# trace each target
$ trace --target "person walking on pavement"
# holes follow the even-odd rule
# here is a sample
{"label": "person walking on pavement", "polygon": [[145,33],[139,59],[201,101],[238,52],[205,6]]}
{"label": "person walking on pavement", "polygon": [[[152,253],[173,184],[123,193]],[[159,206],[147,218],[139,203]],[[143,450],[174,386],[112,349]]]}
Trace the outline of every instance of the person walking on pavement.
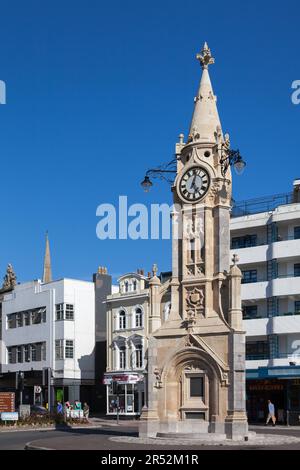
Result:
{"label": "person walking on pavement", "polygon": [[266,423],[267,426],[270,420],[272,420],[272,426],[275,426],[276,421],[275,412],[275,407],[271,400],[268,400],[268,415]]}
{"label": "person walking on pavement", "polygon": [[84,404],[83,411],[84,419],[85,417],[88,421],[89,415],[89,407],[87,403],[85,402]]}

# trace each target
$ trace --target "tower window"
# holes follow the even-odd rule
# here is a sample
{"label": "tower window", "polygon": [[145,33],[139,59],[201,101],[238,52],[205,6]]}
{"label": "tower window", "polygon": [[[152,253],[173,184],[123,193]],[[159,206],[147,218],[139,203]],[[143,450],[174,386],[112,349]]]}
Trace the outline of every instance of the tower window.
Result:
{"label": "tower window", "polygon": [[203,397],[204,394],[203,377],[199,377],[197,376],[195,377],[190,377],[190,397],[193,398],[199,397]]}

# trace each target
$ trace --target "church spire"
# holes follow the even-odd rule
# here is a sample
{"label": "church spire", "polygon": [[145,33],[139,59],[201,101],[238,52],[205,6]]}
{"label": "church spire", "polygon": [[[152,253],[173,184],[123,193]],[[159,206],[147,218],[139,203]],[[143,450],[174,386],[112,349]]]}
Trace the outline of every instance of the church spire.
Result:
{"label": "church spire", "polygon": [[51,259],[50,254],[50,248],[48,234],[48,230],[46,233],[46,239],[45,252],[44,259],[43,278],[43,283],[47,283],[52,281]]}
{"label": "church spire", "polygon": [[203,49],[196,57],[199,61],[203,71],[197,96],[194,98],[195,106],[189,133],[189,142],[197,141],[204,142],[210,142],[215,143],[222,132],[221,130],[221,126],[216,103],[216,98],[213,93],[212,85],[210,79],[208,69],[209,65],[214,63],[214,58],[213,58],[206,42],[205,43]]}

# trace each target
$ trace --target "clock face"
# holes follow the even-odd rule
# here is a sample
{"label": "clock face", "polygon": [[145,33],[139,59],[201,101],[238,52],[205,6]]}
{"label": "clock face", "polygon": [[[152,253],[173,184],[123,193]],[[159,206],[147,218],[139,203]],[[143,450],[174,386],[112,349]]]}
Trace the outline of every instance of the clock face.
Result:
{"label": "clock face", "polygon": [[192,202],[200,200],[206,193],[209,187],[210,179],[209,175],[207,171],[200,167],[192,167],[183,175],[180,181],[179,187],[182,197],[188,201]]}

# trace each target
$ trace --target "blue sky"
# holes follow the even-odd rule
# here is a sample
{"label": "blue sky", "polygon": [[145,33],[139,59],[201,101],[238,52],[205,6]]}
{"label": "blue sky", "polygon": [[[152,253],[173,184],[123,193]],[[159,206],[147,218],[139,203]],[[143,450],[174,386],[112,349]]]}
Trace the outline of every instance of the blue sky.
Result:
{"label": "blue sky", "polygon": [[103,202],[117,203],[119,195],[128,195],[129,203],[171,202],[171,193],[168,184],[158,182],[147,196],[139,186],[146,169],[171,159],[178,133],[187,133],[193,107],[193,100],[200,77],[200,68],[195,56],[206,39],[217,61],[210,71],[223,128],[230,133],[232,146],[240,149],[248,164],[243,177],[234,177],[234,196],[237,200],[290,191],[294,177],[299,176],[299,137],[300,107],[291,103],[291,82],[300,78],[299,49],[299,28],[300,4],[295,1],[276,2],[266,1],[215,1],[213,5],[201,0],[126,1],[78,0],[0,0],[0,79],[7,83],[7,105],[0,105],[1,211],[0,252],[0,272],[4,274],[7,263],[12,261],[20,282],[41,277],[45,230],[49,231],[54,276],[88,279],[100,264],[106,266],[114,276],[139,268],[149,271],[154,261],[162,271],[170,269],[170,241],[100,241],[96,236],[96,207]]}

